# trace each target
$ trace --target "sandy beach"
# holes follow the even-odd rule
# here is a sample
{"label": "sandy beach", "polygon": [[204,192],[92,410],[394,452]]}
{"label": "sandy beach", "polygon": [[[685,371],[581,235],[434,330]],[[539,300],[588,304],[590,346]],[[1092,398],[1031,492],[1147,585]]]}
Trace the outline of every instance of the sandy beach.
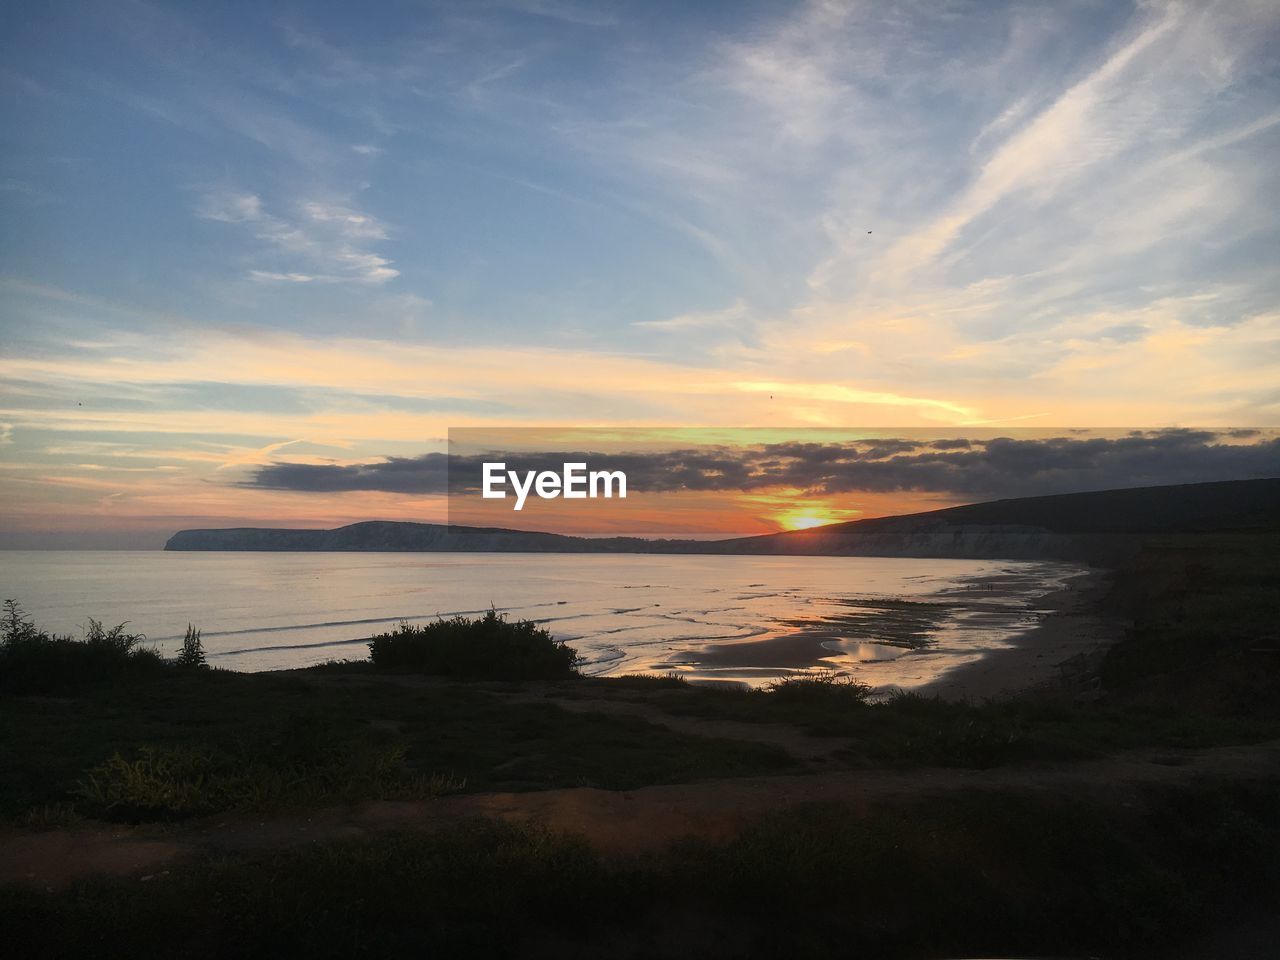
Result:
{"label": "sandy beach", "polygon": [[1108,572],[1074,565],[1019,565],[972,576],[936,592],[908,597],[853,595],[827,597],[800,616],[775,620],[771,635],[740,641],[723,641],[680,652],[666,661],[656,660],[648,666],[652,673],[677,673],[696,682],[734,682],[760,686],[797,673],[828,672],[853,677],[885,694],[902,691],[977,701],[1016,692],[1063,677],[1066,662],[1094,653],[1117,639],[1122,625],[1102,613],[1098,603],[1108,587]]}
{"label": "sandy beach", "polygon": [[937,695],[945,699],[978,701],[1011,695],[1035,687],[1056,682],[1072,672],[1069,662],[1096,654],[1120,639],[1125,623],[1101,610],[1100,601],[1109,588],[1110,570],[1090,568],[1070,579],[1066,586],[1039,597],[1033,605],[1040,620],[1035,626],[1012,639],[1008,647],[988,651],[981,658],[948,671],[940,679],[921,688],[920,693]]}

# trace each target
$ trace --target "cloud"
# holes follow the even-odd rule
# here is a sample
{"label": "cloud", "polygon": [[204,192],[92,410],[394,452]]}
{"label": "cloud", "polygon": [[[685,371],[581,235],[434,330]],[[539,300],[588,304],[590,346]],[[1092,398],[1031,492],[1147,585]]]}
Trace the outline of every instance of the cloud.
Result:
{"label": "cloud", "polygon": [[1280,476],[1280,438],[1249,445],[1219,443],[1211,432],[1171,431],[1116,439],[1096,438],[1084,440],[1065,438],[1039,440],[995,439],[967,451],[909,454],[880,459],[842,462],[836,470],[815,471],[801,460],[793,474],[797,481],[808,480],[825,493],[935,491],[966,499],[989,499],[1144,486]]}
{"label": "cloud", "polygon": [[309,283],[323,278],[316,275],[297,273],[284,273],[256,270],[250,270],[249,274],[252,278],[263,281],[276,282]]}
{"label": "cloud", "polygon": [[[614,422],[699,422],[709,425],[805,418],[842,426],[851,423],[910,424],[967,419],[967,411],[944,399],[883,391],[860,393],[847,387],[777,380],[741,381],[736,371],[716,369],[712,364],[672,363],[651,358],[515,343],[471,346],[361,338],[320,338],[249,327],[222,329],[183,324],[180,330],[149,329],[141,334],[116,333],[97,343],[0,359],[0,377],[48,384],[50,397],[71,386],[81,393],[101,385],[115,395],[124,384],[136,388],[203,381],[213,368],[226,386],[318,389],[334,393],[397,396],[405,400],[448,397],[487,404],[490,410],[517,411],[521,421],[533,417],[544,423],[580,423],[583,409]],[[391,416],[382,411],[325,407],[321,422],[299,422],[287,411],[265,402],[256,417],[249,413],[233,428],[259,436],[332,436],[341,429],[362,440],[439,436],[447,426],[473,425],[484,415],[463,413],[446,422],[442,413]],[[77,408],[69,411],[51,404],[46,410],[26,414],[46,425],[96,424],[98,429],[209,430],[201,411],[167,409],[159,404],[128,411]],[[427,305],[417,300],[386,304],[390,317],[416,317]]]}
{"label": "cloud", "polygon": [[777,381],[741,381],[734,385],[744,391],[758,393],[834,403],[916,407],[933,410],[947,415],[951,418],[972,419],[975,415],[972,408],[953,401],[858,389],[837,384],[819,383],[792,383]]}
{"label": "cloud", "polygon": [[203,197],[198,209],[198,214],[205,219],[228,223],[240,223],[260,220],[264,215],[261,198],[256,195],[239,193],[232,191],[221,191],[207,194]]}
{"label": "cloud", "polygon": [[887,438],[845,443],[786,442],[746,446],[706,446],[651,452],[594,453],[589,450],[542,452],[495,452],[451,456],[439,453],[344,465],[273,463],[258,468],[246,486],[301,492],[377,491],[406,494],[474,493],[483,462],[502,459],[510,469],[560,471],[564,462],[585,462],[627,472],[629,490],[640,494],[685,491],[740,493],[778,488],[797,489],[811,496],[852,496],[862,493],[927,493],[969,501],[1131,487],[1280,476],[1280,437],[1247,443],[1223,442],[1236,437],[1209,431],[1167,430],[1112,437],[993,438],[988,440]]}
{"label": "cloud", "polygon": [[[906,274],[937,257],[968,224],[1015,191],[1052,186],[1125,149],[1143,127],[1132,122],[1137,111],[1148,116],[1152,107],[1136,100],[1147,93],[1143,84],[1120,90],[1116,84],[1134,62],[1179,24],[1183,11],[1178,5],[1165,6],[1162,16],[1139,31],[1096,70],[1067,90],[1061,97],[999,147],[984,164],[978,177],[941,216],[898,242],[887,256],[892,269]],[[1127,112],[1112,108],[1117,98],[1124,98]],[[1120,122],[1120,116],[1127,114],[1128,124]]]}
{"label": "cloud", "polygon": [[[1276,377],[1276,281],[1257,253],[1276,241],[1276,217],[1256,199],[1280,188],[1274,164],[1277,86],[1265,50],[1280,35],[1280,8],[1260,3],[1145,3],[1097,28],[1079,8],[992,8],[989,17],[923,5],[830,4],[813,1],[722,35],[684,75],[657,74],[663,96],[626,104],[626,120],[571,128],[595,150],[651,189],[650,204],[674,210],[721,246],[720,262],[761,265],[735,270],[733,292],[743,304],[750,344],[735,344],[741,329],[724,324],[717,358],[863,391],[946,397],[973,409],[982,395],[1001,394],[1003,401],[974,419],[1048,413],[1060,422],[1128,422],[1272,421],[1278,409],[1264,379]],[[700,346],[715,328],[697,312],[633,325],[669,331],[659,346],[673,352]],[[805,284],[788,304],[780,295],[808,258]],[[755,288],[752,275],[770,277],[772,289]],[[1239,356],[1257,358],[1235,378]]]}
{"label": "cloud", "polygon": [[636,327],[661,330],[685,330],[691,328],[700,328],[734,326],[746,320],[748,316],[748,306],[745,300],[740,298],[728,307],[717,311],[684,313],[670,318],[659,320],[637,321],[632,325]]}
{"label": "cloud", "polygon": [[501,0],[501,5],[515,11],[529,15],[548,18],[579,26],[598,28],[615,26],[619,21],[618,15],[608,9],[612,4],[596,2],[590,3],[576,3],[563,0]]}
{"label": "cloud", "polygon": [[381,284],[400,276],[391,261],[370,249],[371,244],[388,239],[387,227],[375,217],[344,204],[327,201],[308,200],[298,204],[298,214],[291,219],[268,213],[260,196],[232,191],[215,191],[205,194],[197,208],[198,216],[216,222],[245,225],[256,239],[266,246],[268,258],[282,263],[304,264],[311,269],[276,269],[253,267],[248,272],[253,279],[265,282],[305,283],[311,282]]}
{"label": "cloud", "polygon": [[272,463],[258,468],[246,486],[298,492],[325,493],[364,491],[378,491],[405,494],[445,493],[448,489],[448,456],[440,452],[412,458],[389,458],[383,461],[355,465]]}

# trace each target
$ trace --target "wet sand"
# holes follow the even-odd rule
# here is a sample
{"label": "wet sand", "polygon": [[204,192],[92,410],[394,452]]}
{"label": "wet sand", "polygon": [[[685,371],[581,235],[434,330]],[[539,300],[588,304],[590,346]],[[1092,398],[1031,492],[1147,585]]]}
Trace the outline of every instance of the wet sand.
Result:
{"label": "wet sand", "polygon": [[967,579],[941,591],[910,598],[860,595],[822,598],[807,616],[780,619],[761,626],[764,637],[722,641],[688,649],[651,665],[652,673],[675,672],[694,682],[720,681],[756,686],[807,672],[828,672],[853,677],[884,693],[902,690],[955,699],[981,700],[1014,692],[1062,677],[1064,661],[1091,655],[1119,637],[1120,625],[1102,615],[1097,603],[1106,588],[1106,572],[1070,565],[1048,565],[1029,569],[1011,568]]}
{"label": "wet sand", "polygon": [[1007,696],[1035,687],[1060,682],[1075,672],[1074,663],[1092,658],[1119,639],[1126,625],[1122,621],[1103,612],[1099,603],[1109,587],[1109,570],[1085,570],[1071,579],[1065,587],[1038,598],[1034,605],[1039,617],[1038,624],[1013,639],[1008,647],[988,651],[973,662],[960,665],[918,690],[922,694],[939,696],[945,699],[978,701]]}

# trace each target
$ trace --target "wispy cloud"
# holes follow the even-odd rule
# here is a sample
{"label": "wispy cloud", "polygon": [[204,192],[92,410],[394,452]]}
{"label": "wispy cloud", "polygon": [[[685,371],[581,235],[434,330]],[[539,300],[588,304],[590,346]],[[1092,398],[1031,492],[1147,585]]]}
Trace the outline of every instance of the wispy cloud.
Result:
{"label": "wispy cloud", "polygon": [[302,202],[292,219],[268,213],[259,195],[231,191],[215,191],[205,195],[198,208],[198,214],[206,220],[245,225],[256,239],[268,246],[272,260],[305,265],[308,269],[281,269],[251,268],[249,273],[254,279],[270,282],[349,282],[380,284],[400,276],[391,261],[370,249],[371,245],[388,238],[387,227],[374,217],[342,204],[312,200]]}
{"label": "wispy cloud", "polygon": [[610,2],[571,2],[571,0],[500,0],[499,5],[522,13],[547,18],[581,26],[600,28],[615,26],[620,18]]}
{"label": "wispy cloud", "polygon": [[711,328],[729,326],[742,323],[748,317],[749,309],[745,300],[740,298],[724,309],[713,311],[684,313],[676,316],[658,320],[637,321],[632,325],[642,328],[679,331],[694,328]]}

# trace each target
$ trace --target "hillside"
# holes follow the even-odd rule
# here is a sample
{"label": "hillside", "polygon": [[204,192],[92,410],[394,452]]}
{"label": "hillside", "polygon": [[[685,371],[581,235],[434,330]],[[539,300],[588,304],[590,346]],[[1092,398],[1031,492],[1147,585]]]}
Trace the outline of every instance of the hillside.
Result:
{"label": "hillside", "polygon": [[834,555],[1054,559],[1112,562],[1135,551],[1141,538],[1152,535],[1225,531],[1280,530],[1280,478],[1123,489],[992,501],[894,517],[876,518],[749,538],[723,544],[726,551],[747,554]]}
{"label": "hillside", "polygon": [[163,549],[170,551],[286,551],[457,552],[645,552],[650,543],[625,537],[599,540],[539,532],[395,521],[367,521],[329,530],[258,528],[199,529],[179,531],[170,538]]}
{"label": "hillside", "polygon": [[388,521],[363,522],[331,530],[251,528],[184,530],[171,537],[164,548],[171,551],[349,551],[621,553],[790,554],[1104,560],[1131,552],[1141,535],[1280,528],[1280,478],[1101,491],[993,501],[907,515],[848,522],[808,530],[718,541],[654,540],[621,537],[598,539],[516,530]]}
{"label": "hillside", "polygon": [[1252,528],[1280,523],[1280,479],[1249,480],[1143,487],[991,501],[954,507],[924,513],[851,522],[819,528],[825,532],[848,534],[925,522],[953,525],[995,525],[1032,527],[1060,534],[1152,534]]}

